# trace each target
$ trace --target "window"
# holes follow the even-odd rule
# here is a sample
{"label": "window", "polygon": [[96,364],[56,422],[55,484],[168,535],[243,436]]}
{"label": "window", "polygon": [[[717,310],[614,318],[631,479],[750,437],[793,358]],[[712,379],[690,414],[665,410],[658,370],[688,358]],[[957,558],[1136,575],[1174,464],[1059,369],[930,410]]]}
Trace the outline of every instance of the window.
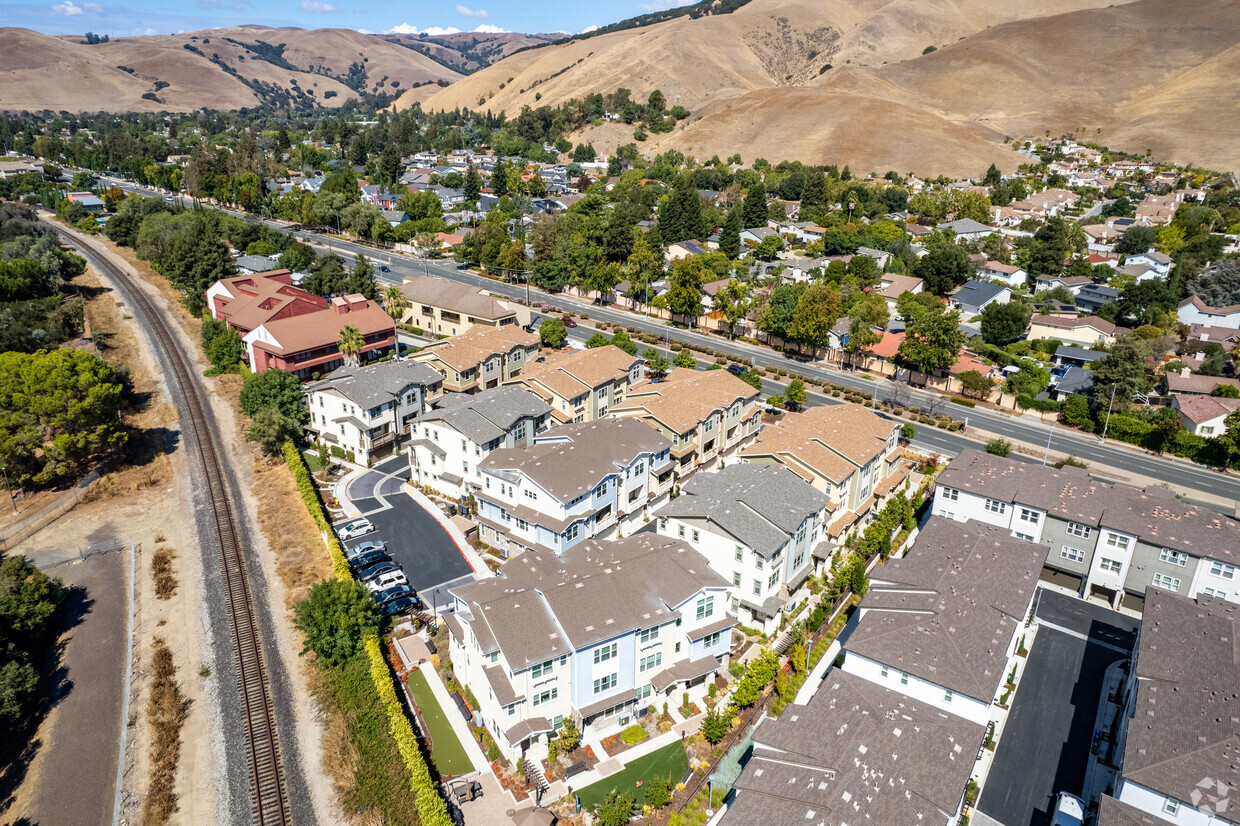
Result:
{"label": "window", "polygon": [[1092,528],[1075,522],[1069,522],[1067,529],[1067,533],[1071,535],[1083,538],[1089,538],[1092,532]]}
{"label": "window", "polygon": [[580,530],[580,523],[573,523],[565,532],[564,537],[566,541],[570,541],[574,540],[579,536]]}
{"label": "window", "polygon": [[739,572],[735,572],[733,576],[733,582],[734,586],[740,586],[742,581],[742,576]]}
{"label": "window", "polygon": [[944,701],[949,704],[953,701],[954,693],[951,689],[945,690],[944,697]]}
{"label": "window", "polygon": [[525,497],[532,500],[537,500],[537,492],[531,489],[524,489],[523,492]]}
{"label": "window", "polygon": [[738,562],[743,560],[743,550],[742,546],[738,545],[735,548],[735,558]]}
{"label": "window", "polygon": [[713,614],[713,595],[708,595],[698,599],[696,605],[696,619],[700,620]]}
{"label": "window", "polygon": [[617,684],[617,674],[612,674],[593,681],[593,693],[596,694],[613,689]]}
{"label": "window", "polygon": [[1215,576],[1231,580],[1235,577],[1236,568],[1235,566],[1216,561],[1212,561],[1210,573]]}
{"label": "window", "polygon": [[639,641],[642,645],[658,639],[660,630],[658,626],[641,630],[639,634]]}
{"label": "window", "polygon": [[1116,560],[1105,558],[1100,558],[1100,570],[1112,573],[1119,573],[1122,568],[1122,563]]}
{"label": "window", "polygon": [[909,677],[908,673],[902,672],[900,678],[900,684],[903,686],[907,686],[909,681]]}
{"label": "window", "polygon": [[761,595],[762,591],[762,583],[760,579],[755,579],[753,585],[753,595]]}
{"label": "window", "polygon": [[954,512],[943,509],[939,509],[938,515],[945,518],[954,519],[955,515]]}
{"label": "window", "polygon": [[1160,561],[1179,566],[1180,567],[1185,567],[1187,562],[1188,557],[1187,553],[1174,551],[1164,548],[1160,552]]}
{"label": "window", "polygon": [[678,525],[678,537],[683,538],[685,537],[685,528],[683,524]]}
{"label": "window", "polygon": [[1006,503],[991,499],[988,498],[985,503],[985,510],[994,513],[1001,515],[1006,512]]}
{"label": "window", "polygon": [[597,664],[608,661],[618,656],[618,643],[613,643],[595,649],[593,655],[594,663]]}
{"label": "window", "polygon": [[763,560],[761,556],[756,552],[754,554],[754,565],[755,569],[759,570],[763,570]]}
{"label": "window", "polygon": [[718,631],[706,636],[703,640],[703,644],[706,649],[714,648],[719,642],[722,636],[723,631]]}
{"label": "window", "polygon": [[692,542],[696,543],[699,541],[700,535],[698,530],[694,529],[692,532]]}
{"label": "window", "polygon": [[1128,551],[1131,540],[1127,537],[1108,532],[1106,539],[1107,546],[1123,551]]}
{"label": "window", "polygon": [[739,609],[739,598],[734,597],[731,601],[731,610],[736,613]]}
{"label": "window", "polygon": [[645,471],[645,463],[643,459],[635,465],[633,469],[633,475],[638,476],[642,475]]}
{"label": "window", "polygon": [[553,660],[550,660],[534,665],[531,670],[531,677],[534,679],[538,679],[550,673],[553,665]]}
{"label": "window", "polygon": [[959,495],[959,491],[956,489],[944,487],[939,490],[944,500],[954,501],[958,501]]}
{"label": "window", "polygon": [[1226,592],[1221,590],[1208,587],[1204,587],[1202,593],[1208,596],[1220,598],[1226,598]]}
{"label": "window", "polygon": [[551,701],[558,697],[558,688],[552,688],[534,695],[532,703],[535,707]]}
{"label": "window", "polygon": [[768,581],[767,585],[768,589],[773,588],[776,584],[778,580],[779,572],[773,572]]}
{"label": "window", "polygon": [[1212,436],[1216,428],[1213,426],[1202,426],[1200,429],[1200,435],[1207,436]]}
{"label": "window", "polygon": [[1023,521],[1033,524],[1038,524],[1040,517],[1039,513],[1033,510],[1021,508],[1020,519]]}
{"label": "window", "polygon": [[1153,585],[1175,592],[1179,590],[1181,583],[1181,579],[1162,574],[1156,574],[1153,578]]}
{"label": "window", "polygon": [[792,570],[797,570],[803,564],[805,557],[804,551],[793,558]]}
{"label": "window", "polygon": [[515,716],[516,710],[516,703],[507,707],[508,716]]}
{"label": "window", "polygon": [[703,428],[704,432],[709,432],[713,430],[714,421],[713,418],[709,418],[704,422],[704,426]]}
{"label": "window", "polygon": [[1073,562],[1083,562],[1085,558],[1085,551],[1068,546],[1062,546],[1060,554],[1061,558]]}
{"label": "window", "polygon": [[796,539],[797,543],[803,542],[806,534],[806,524],[802,523],[798,530],[796,535]]}
{"label": "window", "polygon": [[1033,542],[1034,538],[1032,535],[1016,532],[1015,535],[1017,538],[1026,541]]}
{"label": "window", "polygon": [[880,674],[883,679],[887,679],[889,675],[889,669],[887,665],[881,666],[881,670]]}
{"label": "window", "polygon": [[517,423],[514,433],[514,438],[518,441],[524,440],[526,433],[526,422],[522,420]]}
{"label": "window", "polygon": [[1163,812],[1169,814],[1174,815],[1178,813],[1178,809],[1180,804],[1179,801],[1173,798],[1168,798],[1163,805]]}
{"label": "window", "polygon": [[498,661],[498,652],[494,652],[489,655],[488,659],[491,664],[496,664]]}
{"label": "window", "polygon": [[639,664],[639,671],[644,672],[655,668],[661,665],[662,655],[661,651],[640,659]]}

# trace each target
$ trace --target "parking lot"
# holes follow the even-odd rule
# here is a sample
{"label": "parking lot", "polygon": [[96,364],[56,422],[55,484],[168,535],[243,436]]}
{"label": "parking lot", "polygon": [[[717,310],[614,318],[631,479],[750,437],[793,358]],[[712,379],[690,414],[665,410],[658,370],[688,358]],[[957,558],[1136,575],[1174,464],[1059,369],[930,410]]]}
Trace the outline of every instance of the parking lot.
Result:
{"label": "parking lot", "polygon": [[1061,791],[1081,793],[1106,671],[1111,664],[1131,656],[1139,620],[1050,590],[1041,590],[1037,610],[1040,627],[995,756],[995,760],[978,804],[979,811],[1004,826],[1050,826],[1054,795]]}
{"label": "parking lot", "polygon": [[399,489],[407,471],[407,460],[400,455],[378,464],[368,473],[353,482],[349,490],[350,499],[366,519],[375,524],[376,531],[342,542],[350,548],[366,541],[383,541],[392,560],[401,566],[409,582],[427,605],[445,606],[449,599],[447,589],[474,580],[474,571],[453,538],[434,517]]}

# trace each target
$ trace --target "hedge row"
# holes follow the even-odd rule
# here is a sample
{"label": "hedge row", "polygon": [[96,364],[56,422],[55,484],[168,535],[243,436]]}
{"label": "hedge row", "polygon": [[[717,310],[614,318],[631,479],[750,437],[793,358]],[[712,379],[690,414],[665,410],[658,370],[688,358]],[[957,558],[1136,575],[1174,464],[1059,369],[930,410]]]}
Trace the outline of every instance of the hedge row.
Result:
{"label": "hedge row", "polygon": [[311,475],[300,452],[291,440],[285,442],[282,448],[283,456],[294,477],[299,492],[307,509],[319,530],[328,536],[328,548],[334,572],[338,579],[347,580],[352,578],[351,571],[339,542],[332,531],[320,501]]}
{"label": "hedge row", "polygon": [[1033,409],[1042,412],[1059,412],[1062,407],[1062,402],[1046,399],[1037,399],[1031,395],[1027,394],[1019,394],[1017,397],[1017,402],[1020,407],[1027,409]]}

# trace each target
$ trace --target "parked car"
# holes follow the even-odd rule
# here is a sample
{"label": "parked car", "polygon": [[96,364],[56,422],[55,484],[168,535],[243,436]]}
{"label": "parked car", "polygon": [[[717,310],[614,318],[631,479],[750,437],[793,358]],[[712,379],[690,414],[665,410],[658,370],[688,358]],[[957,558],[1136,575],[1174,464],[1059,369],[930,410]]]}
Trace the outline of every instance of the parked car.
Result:
{"label": "parked car", "polygon": [[372,550],[348,560],[350,566],[355,570],[367,568],[390,559],[385,550]]}
{"label": "parked car", "polygon": [[391,571],[397,571],[401,570],[400,566],[391,560],[385,560],[357,570],[356,574],[359,581],[366,582]]}
{"label": "parked car", "polygon": [[338,535],[343,541],[367,534],[375,530],[375,526],[368,520],[364,518],[360,518],[352,521],[342,527],[338,531]]}
{"label": "parked car", "polygon": [[380,272],[382,272],[386,273],[390,272],[390,268],[386,265],[381,264],[379,267]]}
{"label": "parked car", "polygon": [[380,540],[373,540],[360,543],[353,547],[345,550],[346,559],[350,560],[367,553],[374,551],[386,551],[386,543]]}
{"label": "parked car", "polygon": [[380,591],[373,593],[372,597],[378,605],[403,597],[416,595],[416,591],[409,584],[402,584]]}
{"label": "parked car", "polygon": [[369,581],[365,582],[365,586],[372,594],[381,591],[389,589],[393,586],[407,584],[407,580],[402,570],[398,567],[394,569],[378,575]]}
{"label": "parked car", "polygon": [[404,596],[388,602],[380,606],[380,612],[382,616],[387,617],[408,613],[414,610],[423,610],[425,607],[419,598]]}
{"label": "parked car", "polygon": [[729,364],[726,368],[727,371],[733,375],[739,377],[745,373],[746,369],[744,366],[736,364]]}
{"label": "parked car", "polygon": [[569,317],[565,316],[562,320],[566,328],[575,328],[578,326],[576,321]]}

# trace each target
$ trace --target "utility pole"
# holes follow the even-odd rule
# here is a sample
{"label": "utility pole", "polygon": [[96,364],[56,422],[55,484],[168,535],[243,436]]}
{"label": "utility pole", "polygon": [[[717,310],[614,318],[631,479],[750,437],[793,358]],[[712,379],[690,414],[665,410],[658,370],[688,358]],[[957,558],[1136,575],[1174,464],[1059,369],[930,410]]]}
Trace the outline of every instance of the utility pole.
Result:
{"label": "utility pole", "polygon": [[1100,440],[1104,442],[1105,440],[1107,431],[1109,427],[1109,420],[1113,405],[1117,384],[1113,384],[1112,392],[1109,405],[1108,406],[1108,412],[1104,426],[1104,430]]}
{"label": "utility pole", "polygon": [[1053,423],[1049,433],[1043,463],[1042,463],[1044,467],[1047,464],[1049,456],[1049,451],[1051,443],[1051,439],[1053,438],[1053,432],[1055,428],[1055,423]]}

